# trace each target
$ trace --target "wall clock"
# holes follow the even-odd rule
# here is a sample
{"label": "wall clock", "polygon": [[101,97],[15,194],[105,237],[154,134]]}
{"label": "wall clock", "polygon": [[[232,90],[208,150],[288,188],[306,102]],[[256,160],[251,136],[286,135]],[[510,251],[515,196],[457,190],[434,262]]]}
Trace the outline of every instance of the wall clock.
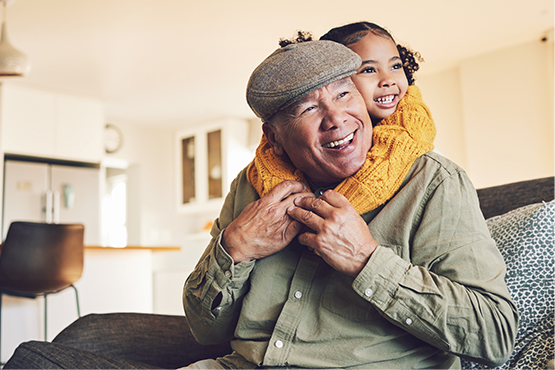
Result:
{"label": "wall clock", "polygon": [[114,153],[119,150],[122,146],[123,142],[123,135],[121,130],[116,126],[112,124],[106,124],[105,128],[104,137],[104,146],[106,153]]}

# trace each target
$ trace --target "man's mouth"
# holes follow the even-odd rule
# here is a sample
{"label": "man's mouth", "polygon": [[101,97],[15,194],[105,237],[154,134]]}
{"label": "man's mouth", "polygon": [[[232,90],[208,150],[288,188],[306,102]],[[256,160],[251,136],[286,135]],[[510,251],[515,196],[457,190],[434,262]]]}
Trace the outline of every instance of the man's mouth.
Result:
{"label": "man's mouth", "polygon": [[353,139],[354,137],[354,132],[352,133],[346,137],[340,140],[334,141],[323,145],[324,148],[333,148],[345,146],[345,145],[350,143]]}
{"label": "man's mouth", "polygon": [[375,102],[379,104],[388,104],[392,103],[395,98],[395,95],[389,95],[380,97],[374,99]]}

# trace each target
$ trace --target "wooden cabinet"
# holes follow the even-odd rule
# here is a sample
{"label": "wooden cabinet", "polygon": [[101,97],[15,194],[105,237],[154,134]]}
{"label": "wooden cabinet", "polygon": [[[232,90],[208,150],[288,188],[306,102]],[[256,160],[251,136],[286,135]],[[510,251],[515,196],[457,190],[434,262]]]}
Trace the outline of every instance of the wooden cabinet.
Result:
{"label": "wooden cabinet", "polygon": [[178,212],[189,212],[204,211],[221,207],[224,198],[229,190],[229,186],[238,173],[252,160],[253,154],[248,146],[249,125],[247,121],[239,119],[227,119],[180,130],[176,133],[176,181]]}
{"label": "wooden cabinet", "polygon": [[103,152],[104,104],[97,100],[65,95],[53,92],[5,84],[1,84],[0,106],[1,150],[7,153],[90,162],[100,162]]}

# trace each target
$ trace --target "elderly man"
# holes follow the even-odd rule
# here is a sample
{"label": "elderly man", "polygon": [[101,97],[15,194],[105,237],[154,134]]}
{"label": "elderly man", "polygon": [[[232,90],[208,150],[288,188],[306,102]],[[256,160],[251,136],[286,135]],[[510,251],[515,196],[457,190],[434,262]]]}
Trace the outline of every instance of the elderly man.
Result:
{"label": "elderly man", "polygon": [[312,41],[279,48],[252,73],[247,89],[247,101],[257,116],[262,119],[264,136],[253,163],[239,174],[211,231],[212,240],[184,287],[184,306],[192,331],[199,342],[207,344],[230,340],[234,352],[225,357],[191,365],[196,368],[304,367],[308,368],[460,368],[459,356],[490,364],[502,364],[512,351],[518,316],[504,282],[505,266],[480,212],[474,188],[462,169],[439,155],[427,151],[431,148],[400,128],[375,127],[374,132],[363,100],[349,77],[361,65],[360,57],[341,45],[326,41]]}

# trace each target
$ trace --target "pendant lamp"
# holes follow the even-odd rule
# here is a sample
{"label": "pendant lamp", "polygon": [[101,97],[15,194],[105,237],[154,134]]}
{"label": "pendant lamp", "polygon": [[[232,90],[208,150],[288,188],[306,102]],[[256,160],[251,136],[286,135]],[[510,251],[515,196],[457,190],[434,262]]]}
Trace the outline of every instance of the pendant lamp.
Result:
{"label": "pendant lamp", "polygon": [[3,14],[0,39],[0,77],[15,76],[22,76],[29,71],[30,67],[26,55],[12,46],[8,40],[6,22],[6,9],[8,0],[0,0],[3,8]]}

